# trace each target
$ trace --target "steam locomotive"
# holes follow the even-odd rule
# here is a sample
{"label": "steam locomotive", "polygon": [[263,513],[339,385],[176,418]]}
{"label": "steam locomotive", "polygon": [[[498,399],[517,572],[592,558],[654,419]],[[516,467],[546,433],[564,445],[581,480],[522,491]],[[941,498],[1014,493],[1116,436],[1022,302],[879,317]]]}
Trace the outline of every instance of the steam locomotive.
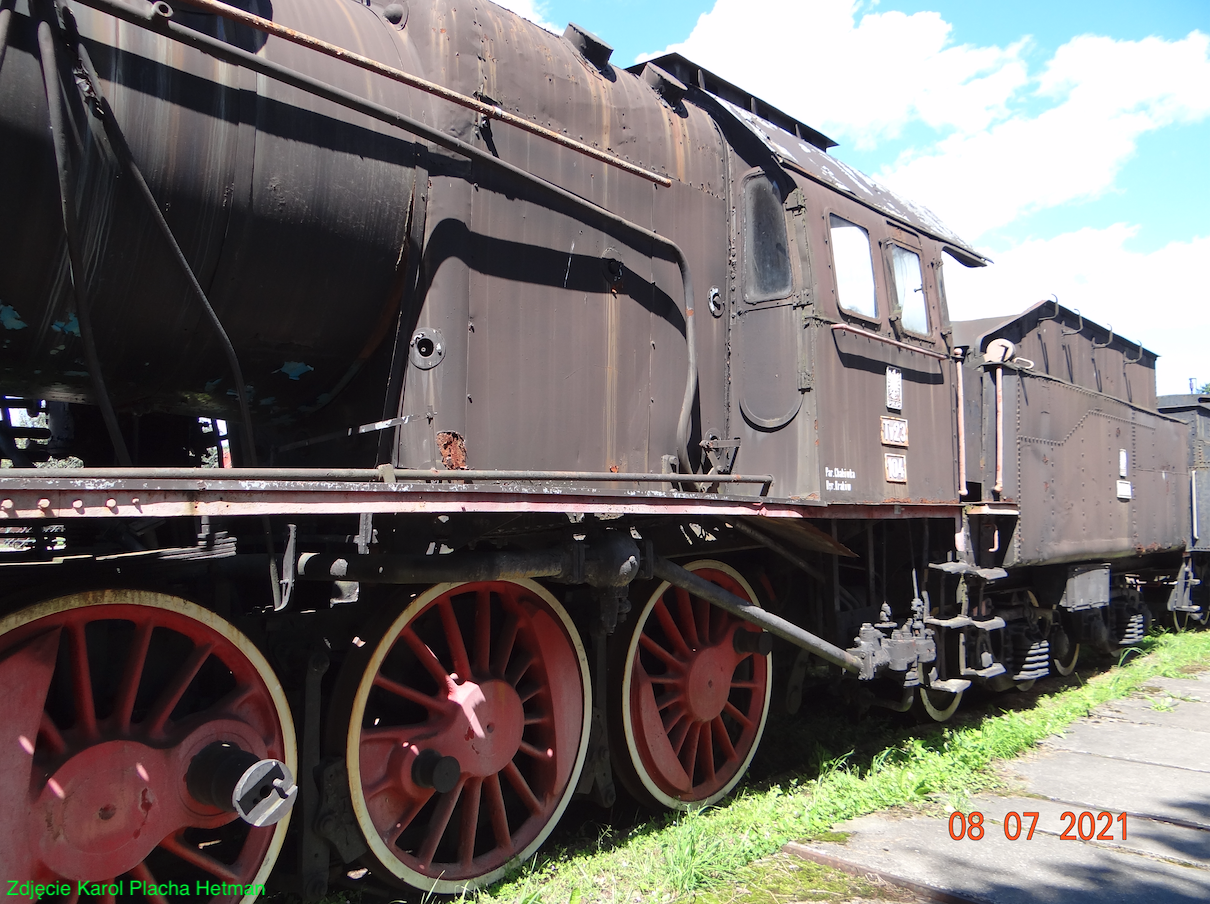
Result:
{"label": "steam locomotive", "polygon": [[989,263],[930,214],[831,157],[828,137],[677,54],[621,70],[603,40],[573,25],[559,37],[486,2],[2,0],[0,13],[0,425],[0,521],[0,873],[39,884],[107,883],[115,899],[176,895],[251,902],[269,882],[313,900],[364,867],[385,882],[446,894],[490,884],[537,851],[576,794],[611,806],[618,787],[648,805],[686,810],[722,799],[743,777],[771,712],[808,711],[821,683],[849,674],[862,702],[948,719],[972,683],[1003,691],[1074,669],[1081,648],[1134,642],[1157,612],[1181,622],[1206,620],[1208,398],[1155,398],[1154,354],[1051,300],[1004,320],[950,322],[943,268]]}

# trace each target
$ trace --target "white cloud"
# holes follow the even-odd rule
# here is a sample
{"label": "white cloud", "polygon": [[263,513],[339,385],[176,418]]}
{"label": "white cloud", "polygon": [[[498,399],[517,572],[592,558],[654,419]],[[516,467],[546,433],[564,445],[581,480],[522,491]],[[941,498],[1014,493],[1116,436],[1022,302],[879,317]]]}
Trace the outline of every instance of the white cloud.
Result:
{"label": "white cloud", "polygon": [[1156,376],[1160,394],[1185,393],[1191,376],[1200,385],[1210,380],[1210,288],[1205,277],[1205,261],[1210,260],[1210,236],[1175,242],[1148,254],[1127,250],[1125,244],[1137,233],[1138,227],[1117,224],[1104,229],[1084,229],[1047,240],[1031,241],[995,256],[995,265],[972,271],[951,262],[944,271],[952,319],[970,319],[1017,313],[1054,294],[1065,307],[1079,310],[1091,320],[1104,326],[1113,325],[1122,336],[1160,354]]}
{"label": "white cloud", "polygon": [[1135,153],[1140,136],[1172,124],[1195,122],[1210,116],[1210,37],[1195,31],[1179,42],[1150,38],[1135,42],[1091,36],[1076,37],[1058,50],[1036,82],[1035,99],[1052,104],[1037,115],[1013,115],[981,132],[951,134],[926,151],[908,151],[898,162],[878,173],[880,179],[906,196],[923,198],[951,228],[970,240],[1032,212],[1093,198],[1112,190],[1119,170]]}
{"label": "white cloud", "polygon": [[564,29],[554,24],[546,19],[546,4],[540,0],[493,0],[497,5],[503,7],[556,34],[561,34]]}

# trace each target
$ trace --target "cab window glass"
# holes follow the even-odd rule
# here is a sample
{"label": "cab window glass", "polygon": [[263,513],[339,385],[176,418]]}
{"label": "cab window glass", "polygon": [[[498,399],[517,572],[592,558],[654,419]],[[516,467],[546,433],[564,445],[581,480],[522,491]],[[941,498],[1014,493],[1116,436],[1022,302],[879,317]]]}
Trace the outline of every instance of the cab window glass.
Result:
{"label": "cab window glass", "polygon": [[749,179],[745,186],[744,224],[745,300],[749,302],[785,297],[792,290],[792,278],[784,213],[780,196],[775,186],[765,177]]}
{"label": "cab window glass", "polygon": [[929,330],[926,301],[924,292],[920,257],[917,253],[897,245],[891,245],[891,253],[897,311],[904,329],[917,334],[927,334]]}
{"label": "cab window glass", "polygon": [[871,319],[878,318],[873,265],[868,230],[832,214],[830,218],[830,230],[833,260],[835,268],[836,288],[840,305],[847,310]]}

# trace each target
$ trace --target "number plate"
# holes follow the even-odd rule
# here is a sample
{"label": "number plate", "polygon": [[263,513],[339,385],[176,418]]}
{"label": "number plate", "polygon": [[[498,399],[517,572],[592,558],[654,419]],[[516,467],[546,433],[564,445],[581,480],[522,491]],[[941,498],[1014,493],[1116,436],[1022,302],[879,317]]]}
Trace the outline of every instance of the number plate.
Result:
{"label": "number plate", "polygon": [[908,423],[907,419],[881,416],[881,442],[885,445],[908,447]]}
{"label": "number plate", "polygon": [[903,388],[902,373],[899,369],[888,366],[886,370],[886,407],[891,410],[902,411],[903,407]]}
{"label": "number plate", "polygon": [[884,457],[885,465],[885,474],[887,482],[902,483],[907,483],[906,456],[899,454],[885,453]]}

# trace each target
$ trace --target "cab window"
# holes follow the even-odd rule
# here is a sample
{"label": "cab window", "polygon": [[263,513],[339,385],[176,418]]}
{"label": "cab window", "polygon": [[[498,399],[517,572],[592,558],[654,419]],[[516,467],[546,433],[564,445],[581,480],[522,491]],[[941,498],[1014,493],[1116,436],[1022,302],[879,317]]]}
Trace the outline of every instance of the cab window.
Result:
{"label": "cab window", "polygon": [[916,252],[897,245],[891,245],[891,259],[894,284],[896,312],[902,326],[906,331],[927,336],[929,329],[926,300],[924,290],[920,257]]}
{"label": "cab window", "polygon": [[784,297],[791,293],[792,277],[784,210],[778,190],[765,176],[747,180],[744,189],[744,299],[750,303]]}
{"label": "cab window", "polygon": [[830,236],[838,300],[841,307],[848,311],[872,320],[878,317],[873,265],[868,230],[833,214],[830,217]]}

